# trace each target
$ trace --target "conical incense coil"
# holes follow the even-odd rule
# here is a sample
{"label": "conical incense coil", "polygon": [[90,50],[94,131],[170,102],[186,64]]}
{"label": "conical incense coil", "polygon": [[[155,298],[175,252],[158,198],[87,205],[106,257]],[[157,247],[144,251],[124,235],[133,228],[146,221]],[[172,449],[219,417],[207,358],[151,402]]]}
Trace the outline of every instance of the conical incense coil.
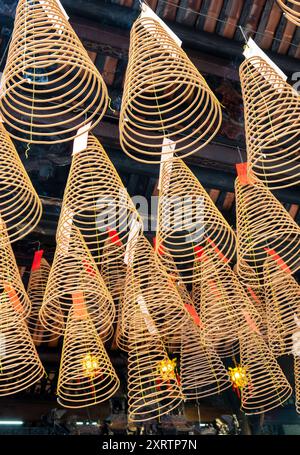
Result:
{"label": "conical incense coil", "polygon": [[238,349],[239,333],[247,333],[249,330],[249,326],[254,327],[259,331],[261,324],[261,317],[244,290],[236,275],[228,265],[221,267],[219,265],[220,260],[213,249],[210,249],[201,255],[201,285],[200,316],[206,341],[212,345],[218,354],[224,357],[231,355]]}
{"label": "conical incense coil", "polygon": [[84,304],[74,304],[70,310],[65,334],[60,367],[57,391],[59,404],[67,408],[80,408],[94,405],[107,400],[119,389],[120,382],[113,367],[102,342]]}
{"label": "conical incense coil", "polygon": [[133,233],[132,242],[141,230],[142,221],[117,172],[100,143],[91,133],[85,149],[73,155],[71,167],[64,195],[62,208],[56,236],[57,241],[66,229],[71,220],[80,230],[97,264],[108,262],[115,259],[109,253],[108,249],[103,250],[104,244],[108,238],[119,248],[119,257],[124,257],[124,248],[129,242],[132,224],[133,220],[140,225],[140,229]]}
{"label": "conical incense coil", "polygon": [[[152,247],[145,237],[141,236],[136,243],[134,247],[134,252],[131,265],[127,267],[126,283],[122,308],[121,327],[121,333],[124,338],[124,342],[129,340],[129,332],[130,322],[137,308],[146,318],[151,317],[147,324],[151,333],[157,333],[163,338],[172,338],[177,337],[180,341],[180,329],[185,321],[189,320],[190,317],[172,280],[168,275],[163,265],[156,255]],[[154,325],[150,322],[154,320]]]}
{"label": "conical incense coil", "polygon": [[286,19],[294,24],[299,27],[300,25],[300,1],[298,0],[291,0],[285,1],[281,0],[277,0],[277,2],[284,13],[284,15]]}
{"label": "conical incense coil", "polygon": [[21,278],[19,272],[11,245],[10,244],[5,224],[0,218],[0,293],[4,292],[8,298],[16,313],[20,319],[26,319],[30,313],[31,307],[31,303],[28,297]]}
{"label": "conical incense coil", "polygon": [[264,271],[265,275],[265,292],[267,308],[267,332],[268,344],[272,352],[275,357],[291,353],[293,346],[293,335],[297,330],[297,318],[300,319],[300,287],[294,278],[281,269],[275,261],[270,258],[265,263]]}
{"label": "conical incense coil", "polygon": [[[44,327],[48,330],[59,335],[63,335],[65,328],[65,323],[72,304],[85,304],[87,311],[100,335],[103,340],[108,339],[112,334],[112,325],[114,320],[115,314],[114,302],[103,280],[78,228],[77,229],[74,225],[70,226],[69,236],[62,236],[57,246],[53,262],[49,276],[42,305],[40,312],[40,319]],[[63,316],[64,324],[60,325],[62,314]]]}
{"label": "conical incense coil", "polygon": [[0,396],[4,396],[16,393],[26,389],[43,377],[45,373],[37,353],[32,339],[26,324],[19,316],[6,293],[2,292],[0,296]]}
{"label": "conical incense coil", "polygon": [[212,395],[219,394],[230,386],[229,376],[218,354],[214,351],[213,347],[206,343],[202,331],[193,324],[188,324],[182,329],[182,335],[180,370],[182,392],[186,399],[191,400],[198,399]]}
{"label": "conical incense coil", "polygon": [[180,389],[179,380],[174,364],[169,358],[159,335],[150,333],[145,322],[145,316],[137,309],[134,313],[130,322],[129,339],[128,378],[128,402],[129,410],[128,412],[130,420],[134,422],[142,422],[164,415],[180,405],[183,397]]}
{"label": "conical incense coil", "polygon": [[184,283],[191,283],[200,278],[194,274],[194,261],[200,254],[208,248],[213,247],[220,258],[220,267],[232,259],[235,252],[235,234],[198,180],[181,159],[175,162],[168,161],[163,164],[162,171],[161,186],[158,210],[158,223],[157,244],[164,248],[164,260],[167,270],[171,270],[174,261],[180,272]]}
{"label": "conical incense coil", "polygon": [[295,401],[296,411],[299,415],[300,413],[300,359],[299,355],[294,355],[294,369],[295,389]]}
{"label": "conical incense coil", "polygon": [[14,242],[24,237],[36,227],[42,215],[42,205],[40,200],[19,157],[14,145],[0,120],[0,142],[1,148],[0,171],[0,210],[1,216],[6,224],[10,242]]}
{"label": "conical incense coil", "polygon": [[287,273],[295,273],[300,267],[300,257],[299,253],[300,241],[300,228],[281,204],[264,184],[256,180],[248,181],[244,181],[242,177],[238,177],[235,183],[237,218],[237,272],[245,285],[251,285],[253,282],[253,270],[257,276],[256,282],[263,286],[263,265],[265,260],[269,257],[273,258]]}
{"label": "conical incense coil", "polygon": [[74,138],[81,127],[92,128],[99,122],[107,109],[108,101],[107,89],[101,76],[95,67],[83,46],[73,30],[56,0],[19,0],[11,43],[9,47],[7,61],[2,78],[2,95],[0,99],[0,108],[2,116],[9,128],[10,135],[14,138],[24,142],[49,144],[65,142]]}
{"label": "conical incense coil", "polygon": [[249,333],[240,337],[240,352],[241,366],[245,369],[248,380],[247,385],[242,388],[242,398],[241,396],[242,410],[247,414],[259,414],[264,413],[281,405],[291,396],[292,389],[275,358],[261,336],[254,331],[249,330]]}
{"label": "conical incense coil", "polygon": [[298,93],[263,58],[256,56],[244,61],[240,67],[240,75],[245,113],[245,123],[249,168],[250,172],[272,189],[293,186],[300,183],[300,164],[298,151],[300,143],[300,99]]}
{"label": "conical incense coil", "polygon": [[[42,325],[39,319],[39,311],[42,304],[45,291],[50,270],[50,266],[46,259],[42,257],[43,250],[38,250],[35,254],[34,260],[32,266],[27,289],[27,293],[32,305],[30,314],[27,320],[27,324],[33,340],[36,345],[38,345],[43,342],[47,343],[58,338],[58,335],[46,330]],[[63,318],[61,318],[58,328],[63,324]]]}
{"label": "conical incense coil", "polygon": [[120,119],[120,142],[123,149],[128,155],[137,160],[143,162],[160,163],[163,145],[166,138],[176,142],[176,156],[184,157],[200,150],[216,135],[220,127],[222,119],[220,104],[204,79],[184,52],[157,21],[151,18],[138,18],[131,29],[128,67],[126,72]]}
{"label": "conical incense coil", "polygon": [[[108,258],[107,262],[105,259],[101,264],[100,269],[101,274],[108,289],[115,302],[116,308],[119,307],[119,303],[123,295],[124,291],[126,275],[126,265],[124,262],[125,251],[125,247],[121,244],[117,244],[109,238],[104,242],[103,253],[103,257]],[[120,256],[120,249],[123,250]],[[117,317],[118,310],[116,311],[116,319]]]}

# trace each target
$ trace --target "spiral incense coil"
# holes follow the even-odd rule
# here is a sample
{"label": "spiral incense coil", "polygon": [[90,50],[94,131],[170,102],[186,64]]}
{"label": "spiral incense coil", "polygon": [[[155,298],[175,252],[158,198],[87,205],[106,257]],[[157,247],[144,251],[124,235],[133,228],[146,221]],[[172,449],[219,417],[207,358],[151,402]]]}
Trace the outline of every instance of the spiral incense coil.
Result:
{"label": "spiral incense coil", "polygon": [[245,114],[245,123],[249,168],[250,172],[272,189],[282,188],[296,185],[300,183],[300,162],[299,157],[300,133],[300,99],[298,94],[263,58],[256,56],[244,61],[240,67],[240,75]]}
{"label": "spiral incense coil", "polygon": [[10,135],[19,141],[38,144],[49,144],[65,142],[73,139],[77,134],[77,130],[84,126],[90,129],[99,122],[107,109],[108,101],[108,93],[104,82],[77,36],[71,27],[56,0],[19,0],[11,43],[9,47],[7,60],[2,79],[2,95],[0,99],[0,108],[3,119],[9,127]]}
{"label": "spiral incense coil", "polygon": [[242,394],[241,401],[242,405],[241,409],[247,414],[259,414],[264,413],[281,405],[291,396],[292,389],[275,358],[272,354],[266,343],[260,335],[253,331],[249,331],[247,335],[240,336],[240,352],[241,366],[245,368],[248,381],[246,386],[242,390]]}
{"label": "spiral incense coil", "polygon": [[[118,245],[109,238],[104,242],[103,253],[103,257],[108,259],[101,263],[100,270],[101,274],[108,289],[115,302],[116,308],[119,307],[119,303],[123,295],[124,291],[125,282],[126,274],[126,264],[124,263],[125,249],[123,245]],[[123,250],[120,256],[120,249],[124,249]],[[118,311],[116,311],[116,319],[117,317]]]}
{"label": "spiral incense coil", "polygon": [[[33,340],[37,346],[41,343],[48,343],[58,338],[58,335],[46,330],[42,325],[39,319],[39,311],[42,304],[45,291],[50,270],[50,266],[46,259],[41,258],[40,267],[31,270],[30,276],[27,289],[27,293],[32,305],[30,314],[27,320],[27,324]],[[63,318],[61,318],[58,328],[63,324]]]}
{"label": "spiral incense coil", "polygon": [[191,283],[201,279],[194,274],[194,262],[200,254],[200,250],[205,252],[208,248],[213,247],[220,258],[220,267],[225,266],[227,262],[231,260],[235,252],[235,234],[214,204],[209,196],[197,179],[181,159],[174,162],[167,161],[163,164],[162,171],[161,186],[158,210],[158,223],[157,244],[164,248],[164,263],[168,271],[172,269],[173,260],[180,271],[184,283]]}
{"label": "spiral incense coil", "polygon": [[173,364],[169,358],[159,335],[151,334],[146,326],[144,315],[136,309],[130,322],[130,328],[128,366],[128,395],[129,419],[133,422],[143,422],[164,415],[180,405],[183,397],[180,388],[179,379]]}
{"label": "spiral incense coil", "polygon": [[250,327],[255,326],[259,332],[261,324],[261,317],[244,290],[239,281],[236,275],[228,265],[221,267],[219,265],[220,260],[212,248],[203,253],[201,259],[201,289],[200,311],[200,316],[206,341],[215,349],[217,353],[223,357],[231,356],[238,351],[239,333],[248,333]]}
{"label": "spiral incense coil", "polygon": [[300,241],[300,228],[281,204],[264,184],[258,181],[251,183],[241,183],[239,176],[235,183],[237,219],[237,272],[244,284],[252,286],[253,282],[253,271],[257,274],[256,283],[263,287],[263,280],[264,276],[263,269],[264,261],[269,257],[273,258],[287,273],[295,273],[300,267],[300,257],[299,253]]}
{"label": "spiral incense coil", "polygon": [[121,335],[128,346],[130,322],[136,310],[139,309],[146,318],[153,320],[153,324],[149,321],[148,328],[151,333],[157,333],[163,338],[181,339],[180,332],[183,323],[190,319],[189,313],[185,308],[184,304],[173,281],[168,275],[163,265],[156,255],[152,247],[145,237],[140,236],[135,245],[132,263],[127,269],[124,297],[122,308],[121,327]]}
{"label": "spiral incense coil", "polygon": [[[72,225],[69,233],[69,237],[61,237],[57,246],[52,266],[50,272],[42,305],[39,316],[44,327],[48,330],[59,335],[63,335],[65,330],[65,325],[69,310],[74,303],[84,303],[87,309],[89,315],[103,341],[111,337],[113,329],[112,327],[115,315],[114,302],[101,276],[80,232],[76,226]],[[62,315],[64,323],[61,324]]]}
{"label": "spiral incense coil", "polygon": [[[63,199],[63,206],[57,231],[57,242],[68,225],[71,216],[73,222],[80,230],[97,264],[113,261],[118,257],[124,258],[124,248],[128,245],[132,220],[136,220],[142,228],[142,221],[117,172],[100,143],[91,133],[88,140],[86,149],[73,155],[71,167]],[[109,249],[104,249],[104,244],[108,238],[119,248],[119,255],[111,255]]]}
{"label": "spiral incense coil", "polygon": [[187,400],[199,399],[211,395],[219,394],[226,389],[231,386],[228,374],[220,358],[213,348],[206,343],[202,331],[193,324],[187,324],[182,331],[181,358],[180,362],[181,382],[182,390],[183,394]]}
{"label": "spiral incense coil", "polygon": [[[300,318],[300,287],[294,278],[281,269],[275,261],[270,258],[266,261],[264,269],[265,275],[265,291],[267,307],[267,328],[268,344],[272,352],[275,357],[291,353],[293,346],[293,340],[292,336],[298,328],[295,320],[295,316]],[[272,278],[275,276],[275,280]]]}
{"label": "spiral incense coil", "polygon": [[84,304],[74,304],[70,310],[64,340],[59,375],[57,391],[58,397],[58,403],[67,408],[81,408],[94,405],[107,400],[119,389],[120,382],[113,367],[102,342]]}
{"label": "spiral incense coil", "polygon": [[4,292],[12,305],[16,313],[20,319],[26,319],[31,311],[31,303],[28,297],[21,278],[19,272],[11,245],[10,244],[8,235],[4,221],[0,218],[0,294]]}
{"label": "spiral incense coil", "polygon": [[1,292],[0,297],[0,396],[4,396],[14,394],[26,389],[42,378],[45,372],[37,353],[32,339],[26,324],[19,316],[10,299],[5,292]]}
{"label": "spiral incense coil", "polygon": [[1,216],[6,224],[10,242],[14,242],[24,237],[36,227],[42,215],[42,205],[25,169],[13,144],[0,119],[0,141],[1,149],[0,172],[0,210]]}
{"label": "spiral incense coil", "polygon": [[285,18],[297,26],[300,26],[300,1],[298,0],[291,0],[285,1],[281,0],[277,0],[277,2],[281,9],[283,10]]}
{"label": "spiral incense coil", "polygon": [[126,72],[119,127],[120,133],[120,141],[123,151],[136,160],[145,163],[159,163],[165,138],[176,142],[176,156],[185,157],[200,150],[216,135],[221,125],[222,119],[220,104],[204,79],[183,51],[159,23],[151,18],[138,18],[131,29],[128,67]]}
{"label": "spiral incense coil", "polygon": [[300,413],[300,359],[299,355],[294,355],[294,369],[295,389],[295,401],[296,411],[299,415]]}

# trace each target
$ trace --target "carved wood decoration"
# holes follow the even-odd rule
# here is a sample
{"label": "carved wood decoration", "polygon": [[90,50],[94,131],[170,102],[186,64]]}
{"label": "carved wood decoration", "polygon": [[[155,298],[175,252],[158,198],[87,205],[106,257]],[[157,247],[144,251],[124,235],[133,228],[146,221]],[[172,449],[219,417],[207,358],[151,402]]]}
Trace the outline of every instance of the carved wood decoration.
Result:
{"label": "carved wood decoration", "polygon": [[0,293],[4,292],[20,319],[26,319],[31,311],[31,303],[28,297],[22,281],[19,272],[11,245],[10,244],[5,224],[0,216]]}
{"label": "carved wood decoration", "polygon": [[0,108],[3,119],[9,127],[10,135],[14,138],[24,142],[46,144],[59,143],[69,141],[75,137],[78,129],[91,123],[90,128],[95,126],[101,119],[107,109],[108,101],[107,89],[101,76],[95,67],[79,39],[73,30],[56,0],[31,1],[25,0],[19,0],[17,8],[13,33],[6,64],[2,79],[3,83],[2,94],[0,100]]}
{"label": "carved wood decoration", "polygon": [[253,173],[256,177],[272,189],[292,186],[300,183],[300,162],[298,153],[300,141],[300,99],[296,90],[290,85],[261,57],[255,56],[244,61],[240,67],[240,75],[244,105],[246,137],[249,167],[248,171]]}
{"label": "carved wood decoration", "polygon": [[215,136],[220,127],[222,119],[220,104],[204,79],[184,52],[158,22],[151,18],[140,18],[135,21],[131,30],[130,39],[129,59],[126,73],[120,118],[120,141],[122,148],[128,155],[137,160],[146,163],[159,163],[161,157],[164,140],[169,139],[176,142],[176,156],[185,157],[200,150]]}
{"label": "carved wood decoration", "polygon": [[277,2],[284,13],[284,15],[286,19],[294,24],[299,27],[300,25],[300,1],[298,0],[290,0],[286,1],[282,0],[277,0]]}
{"label": "carved wood decoration", "polygon": [[71,307],[69,315],[65,334],[60,367],[57,391],[59,404],[67,408],[80,408],[95,405],[109,399],[119,388],[120,382],[113,367],[103,344],[91,319],[88,314],[88,311],[84,303],[78,302]]}
{"label": "carved wood decoration", "polygon": [[180,272],[184,283],[191,283],[201,278],[195,275],[194,262],[200,255],[212,246],[220,258],[219,267],[225,266],[227,262],[231,260],[235,252],[235,234],[227,222],[214,204],[211,199],[198,180],[181,159],[174,162],[168,161],[163,164],[160,195],[158,209],[158,222],[157,245],[161,245],[164,250],[164,260],[167,270],[171,272],[174,260]]}
{"label": "carved wood decoration", "polygon": [[[45,329],[39,319],[39,311],[42,305],[44,295],[50,270],[50,266],[45,258],[41,257],[39,266],[37,266],[33,263],[28,284],[27,291],[28,296],[31,302],[31,311],[27,320],[27,324],[33,340],[37,346],[43,343],[48,343],[58,338],[58,335]],[[58,330],[63,322],[62,317],[58,325]]]}
{"label": "carved wood decoration", "polygon": [[168,275],[163,265],[156,255],[148,240],[142,235],[135,244],[132,264],[127,269],[126,281],[121,320],[120,334],[123,338],[123,347],[126,342],[128,347],[130,321],[138,308],[145,317],[149,316],[154,322],[154,326],[149,322],[147,325],[151,333],[158,333],[165,341],[172,338],[172,342],[181,340],[180,331],[183,323],[191,319],[190,315],[185,308],[184,304],[173,281]]}
{"label": "carved wood decoration", "polygon": [[[300,287],[294,278],[281,269],[275,261],[270,258],[265,263],[264,271],[265,275],[265,291],[267,307],[267,330],[268,344],[272,352],[275,357],[291,353],[293,346],[293,340],[292,336],[298,328],[294,317],[300,318]],[[275,274],[275,279],[273,278]]]}
{"label": "carved wood decoration", "polygon": [[72,218],[72,222],[79,228],[97,264],[104,263],[115,260],[117,256],[110,255],[109,249],[103,249],[105,241],[109,238],[119,248],[118,257],[123,258],[125,248],[129,240],[129,235],[132,219],[137,220],[142,227],[141,219],[122,182],[115,168],[100,143],[93,135],[89,133],[87,145],[85,149],[73,155],[71,167],[63,199],[63,209],[60,216],[56,237],[58,241]]}
{"label": "carved wood decoration", "polygon": [[2,218],[6,224],[7,231],[9,235],[9,241],[14,242],[22,238],[34,229],[39,222],[42,214],[42,205],[40,200],[21,161],[13,143],[11,140],[0,119],[0,143],[1,147],[0,170],[0,212]]}
{"label": "carved wood decoration", "polygon": [[242,398],[241,396],[242,410],[247,414],[259,414],[267,412],[284,403],[291,396],[292,389],[275,358],[261,336],[255,332],[250,330],[249,333],[240,337],[240,350],[241,366],[246,369],[246,373],[248,378],[248,382],[246,386],[242,388]]}
{"label": "carved wood decoration", "polygon": [[248,333],[250,325],[259,331],[261,326],[261,317],[244,290],[239,281],[236,275],[228,265],[224,267],[219,267],[220,260],[213,249],[209,249],[201,256],[201,301],[196,305],[200,306],[200,313],[201,323],[206,341],[215,349],[217,353],[223,357],[231,356],[238,352],[239,333]]}
{"label": "carved wood decoration", "polygon": [[[179,406],[183,399],[176,371],[172,371],[165,377],[162,368],[162,362],[168,360],[168,356],[160,337],[158,334],[151,334],[147,327],[147,320],[149,318],[136,309],[130,321],[129,338],[128,379],[128,393],[129,419],[133,422],[142,422],[156,418],[168,413],[173,409]],[[154,324],[153,320],[149,323]]]}
{"label": "carved wood decoration", "polygon": [[[300,239],[300,228],[281,204],[264,184],[256,180],[250,183],[241,181],[239,176],[235,182],[236,203],[237,217],[237,272],[244,284],[251,286],[256,283],[263,287],[263,280],[264,276],[263,269],[264,261],[269,257],[273,258],[280,267],[290,274],[296,272],[300,267],[300,257],[299,253]],[[256,278],[253,277],[253,270],[256,274]]]}
{"label": "carved wood decoration", "polygon": [[41,379],[45,372],[37,353],[32,339],[26,324],[20,317],[17,308],[11,300],[8,294],[5,291],[0,294],[0,396],[4,396],[14,394],[26,389]]}
{"label": "carved wood decoration", "polygon": [[181,358],[180,363],[180,367],[182,391],[187,400],[193,400],[212,395],[219,394],[226,389],[231,386],[228,373],[225,368],[220,358],[211,345],[206,342],[202,330],[198,328],[193,324],[187,324],[182,331]]}
{"label": "carved wood decoration", "polygon": [[[65,325],[69,311],[72,305],[81,303],[85,304],[88,313],[99,334],[103,340],[109,339],[112,334],[112,325],[114,320],[115,314],[114,302],[101,276],[80,232],[75,225],[71,225],[69,233],[61,236],[57,246],[53,262],[49,276],[42,305],[40,312],[40,319],[44,327],[48,330],[59,335],[63,335],[65,330]],[[64,323],[60,325],[59,325],[63,316]]]}

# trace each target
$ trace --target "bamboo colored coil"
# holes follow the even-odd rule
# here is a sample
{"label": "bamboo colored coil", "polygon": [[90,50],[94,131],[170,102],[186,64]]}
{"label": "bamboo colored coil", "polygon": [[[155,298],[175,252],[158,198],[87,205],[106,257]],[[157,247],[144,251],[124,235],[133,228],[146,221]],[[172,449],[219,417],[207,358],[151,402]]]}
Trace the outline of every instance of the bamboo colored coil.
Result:
{"label": "bamboo colored coil", "polygon": [[286,19],[294,24],[299,27],[300,25],[300,1],[298,0],[291,0],[285,1],[281,0],[277,0],[277,2],[280,7],[283,11]]}
{"label": "bamboo colored coil", "polygon": [[6,224],[10,242],[14,242],[24,237],[36,227],[40,220],[42,213],[42,204],[19,157],[14,145],[0,119],[0,142],[1,148],[0,171],[0,210],[1,216]]}
{"label": "bamboo colored coil", "polygon": [[[263,278],[264,278],[263,268],[264,262],[269,256],[282,266],[290,274],[296,272],[300,267],[300,257],[299,253],[300,241],[300,228],[281,204],[264,184],[258,181],[248,184],[242,184],[237,177],[235,184],[237,219],[237,272],[244,284],[252,286],[254,281],[263,287]],[[256,279],[253,278],[253,270],[256,274]]]}
{"label": "bamboo colored coil", "polygon": [[0,396],[4,396],[14,394],[26,389],[42,378],[45,372],[37,353],[32,339],[26,324],[19,316],[19,315],[5,292],[2,292],[0,296]]}
{"label": "bamboo colored coil", "polygon": [[164,361],[168,360],[168,356],[161,339],[159,335],[151,334],[147,328],[144,317],[140,311],[136,309],[130,322],[130,328],[128,366],[128,409],[129,419],[133,422],[142,422],[156,418],[168,413],[180,405],[183,397],[181,391],[177,375],[175,371],[171,371],[168,375],[164,376],[162,370]]}
{"label": "bamboo colored coil", "polygon": [[195,275],[194,261],[209,248],[213,247],[221,259],[219,266],[221,267],[231,260],[235,252],[235,234],[198,180],[181,159],[175,162],[167,161],[163,164],[162,170],[161,187],[158,208],[158,225],[157,242],[164,250],[164,263],[168,271],[172,271],[173,261],[181,273],[182,281],[187,284],[201,279]]}
{"label": "bamboo colored coil", "polygon": [[202,398],[220,393],[231,386],[228,373],[225,368],[220,358],[212,346],[206,343],[202,331],[193,324],[187,324],[182,331],[182,338],[180,364],[180,372],[182,392],[186,400],[193,400]]}
{"label": "bamboo colored coil", "polygon": [[28,297],[22,281],[12,248],[10,244],[8,235],[5,224],[0,216],[0,292],[6,294],[16,313],[20,319],[26,319],[31,311],[31,303]]}
{"label": "bamboo colored coil", "polygon": [[9,47],[7,61],[2,78],[2,93],[0,99],[0,108],[3,119],[9,127],[10,135],[19,141],[40,144],[49,144],[65,142],[73,139],[76,135],[79,128],[92,122],[91,129],[99,122],[107,109],[108,101],[107,89],[101,76],[62,11],[56,0],[19,0],[11,42]]}
{"label": "bamboo colored coil", "polygon": [[203,77],[198,71],[184,52],[157,21],[151,18],[138,18],[133,25],[130,36],[129,60],[126,73],[119,125],[121,146],[125,153],[138,161],[146,163],[159,163],[165,138],[176,142],[176,156],[185,157],[202,149],[217,133],[221,125],[222,117],[220,104]]}
{"label": "bamboo colored coil", "polygon": [[74,304],[70,310],[64,340],[59,375],[57,391],[59,404],[67,408],[81,408],[98,404],[109,399],[119,388],[120,382],[112,365],[108,355],[93,323],[84,305],[81,307]]}
{"label": "bamboo colored coil", "polygon": [[[50,266],[46,259],[42,258],[41,261],[40,267],[31,271],[27,289],[27,293],[31,303],[31,311],[27,320],[27,324],[33,340],[36,345],[43,343],[48,343],[58,338],[58,335],[45,329],[39,319],[39,311],[42,305],[44,295],[50,270]],[[58,329],[64,321],[61,318]]]}
{"label": "bamboo colored coil", "polygon": [[300,162],[299,158],[300,132],[300,98],[295,89],[290,85],[261,57],[255,56],[244,61],[240,67],[240,75],[244,105],[246,138],[248,155],[249,171],[270,188],[275,189],[293,186],[300,183]]}
{"label": "bamboo colored coil", "polygon": [[142,227],[142,221],[121,180],[115,168],[100,143],[93,135],[89,134],[86,149],[73,155],[70,172],[64,194],[63,203],[56,236],[57,242],[71,221],[79,228],[97,264],[115,260],[117,256],[111,256],[108,248],[104,249],[105,242],[108,238],[119,247],[119,257],[124,257],[124,250],[129,240],[129,234],[132,220],[136,220]]}
{"label": "bamboo colored coil", "polygon": [[298,355],[294,355],[294,369],[295,389],[295,403],[296,411],[299,415],[300,413],[300,358]]}
{"label": "bamboo colored coil", "polygon": [[[118,245],[113,242],[109,237],[104,243],[103,252],[103,257],[109,259],[103,261],[100,266],[100,272],[109,291],[115,302],[116,310],[120,305],[120,301],[122,298],[124,291],[126,275],[126,265],[124,262],[125,250],[124,246]],[[116,319],[118,314],[118,311],[116,311]],[[120,255],[120,249],[123,250]]]}
{"label": "bamboo colored coil", "polygon": [[74,303],[84,303],[95,327],[103,340],[110,338],[113,330],[112,326],[115,316],[115,309],[113,300],[104,282],[80,232],[73,224],[69,233],[69,237],[61,237],[57,246],[52,266],[50,272],[42,305],[39,316],[44,327],[48,330],[59,335],[63,335],[65,330],[65,326],[69,310]]}
{"label": "bamboo colored coil", "polygon": [[[292,335],[297,329],[295,316],[300,317],[300,288],[295,279],[279,267],[275,261],[270,258],[266,261],[264,269],[265,275],[265,291],[267,307],[267,332],[268,344],[274,356],[277,357],[286,354],[292,353],[293,343]],[[275,274],[275,281],[273,278]]]}
{"label": "bamboo colored coil", "polygon": [[220,260],[213,249],[209,249],[202,255],[200,264],[201,270],[201,299],[199,304],[201,324],[207,343],[211,345],[221,357],[231,356],[238,352],[239,333],[248,333],[249,327],[255,326],[259,332],[262,323],[261,318],[257,310],[252,303],[232,269],[227,265],[220,267]]}
{"label": "bamboo colored coil", "polygon": [[139,309],[147,320],[149,330],[154,333],[158,333],[162,339],[170,339],[174,342],[176,338],[180,341],[181,337],[180,332],[183,323],[191,319],[186,309],[178,291],[173,281],[167,273],[163,265],[156,255],[148,240],[141,235],[135,244],[132,263],[127,269],[124,297],[122,306],[121,327],[121,335],[123,338],[123,344],[127,343],[128,346],[130,322],[136,310]]}
{"label": "bamboo colored coil", "polygon": [[259,414],[267,412],[283,404],[291,396],[292,389],[275,358],[261,336],[253,331],[249,331],[247,335],[241,336],[240,341],[240,350],[241,366],[246,369],[246,374],[248,379],[248,383],[242,390],[241,402],[242,406],[241,408],[247,415],[252,414]]}

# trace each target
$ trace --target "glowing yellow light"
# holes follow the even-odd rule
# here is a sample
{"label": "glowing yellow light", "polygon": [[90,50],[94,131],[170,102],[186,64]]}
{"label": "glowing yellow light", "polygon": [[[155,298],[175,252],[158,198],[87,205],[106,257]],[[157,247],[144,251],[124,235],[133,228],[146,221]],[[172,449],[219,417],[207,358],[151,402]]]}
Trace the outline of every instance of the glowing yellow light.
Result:
{"label": "glowing yellow light", "polygon": [[176,358],[172,359],[166,358],[159,362],[158,367],[158,371],[163,380],[168,380],[177,378],[176,377],[175,371],[176,365]]}
{"label": "glowing yellow light", "polygon": [[240,389],[244,388],[248,383],[248,379],[246,369],[240,366],[237,366],[233,368],[229,368],[229,372],[230,378],[234,386]]}
{"label": "glowing yellow light", "polygon": [[92,377],[96,376],[99,372],[99,363],[97,357],[94,356],[90,354],[86,354],[84,357],[82,362],[83,366],[83,370],[86,376]]}

